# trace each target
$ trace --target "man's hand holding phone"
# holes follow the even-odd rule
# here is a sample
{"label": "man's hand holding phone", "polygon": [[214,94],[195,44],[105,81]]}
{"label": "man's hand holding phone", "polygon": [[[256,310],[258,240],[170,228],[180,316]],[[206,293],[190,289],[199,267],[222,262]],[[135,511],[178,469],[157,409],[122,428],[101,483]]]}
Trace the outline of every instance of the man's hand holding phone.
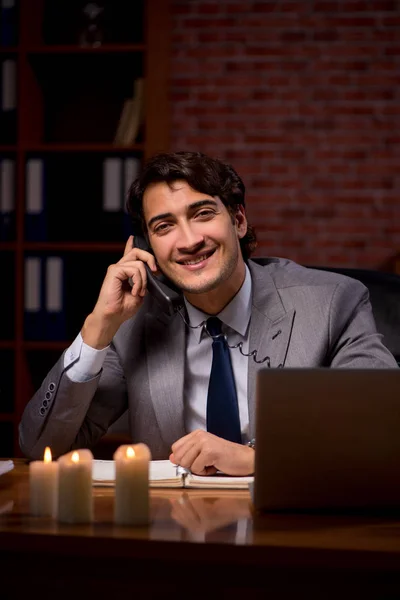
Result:
{"label": "man's hand holding phone", "polygon": [[147,287],[147,276],[145,262],[153,273],[157,272],[155,257],[147,251],[133,247],[133,236],[130,236],[126,244],[123,257],[115,264],[109,266],[93,311],[86,319],[81,332],[84,342],[93,348],[100,349],[109,345],[122,323],[136,314],[143,302]]}

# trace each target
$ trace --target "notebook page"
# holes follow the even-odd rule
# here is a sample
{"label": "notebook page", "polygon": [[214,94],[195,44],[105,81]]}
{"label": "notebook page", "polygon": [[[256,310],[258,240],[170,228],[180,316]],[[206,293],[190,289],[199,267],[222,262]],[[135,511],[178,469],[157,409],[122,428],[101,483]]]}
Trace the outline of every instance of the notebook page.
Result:
{"label": "notebook page", "polygon": [[[168,460],[156,460],[150,462],[149,469],[149,474],[150,486],[155,487],[182,487],[182,477],[181,468],[176,466]],[[111,460],[101,460],[93,459],[92,477],[93,485],[112,486],[115,484],[115,461]]]}

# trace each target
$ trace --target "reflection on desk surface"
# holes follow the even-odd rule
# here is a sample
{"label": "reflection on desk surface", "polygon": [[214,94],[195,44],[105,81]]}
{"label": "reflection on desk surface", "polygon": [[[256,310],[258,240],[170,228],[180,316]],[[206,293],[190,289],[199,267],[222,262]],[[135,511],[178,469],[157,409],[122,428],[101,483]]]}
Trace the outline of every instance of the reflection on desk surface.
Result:
{"label": "reflection on desk surface", "polygon": [[226,532],[229,530],[232,542],[243,543],[244,539],[243,532],[244,527],[246,532],[247,520],[251,521],[251,507],[250,500],[247,493],[242,497],[238,497],[237,494],[230,497],[212,496],[208,496],[200,495],[194,496],[184,491],[179,497],[169,499],[171,507],[171,517],[188,531],[193,534],[195,539],[201,539],[200,533],[208,533],[219,529],[224,528]]}

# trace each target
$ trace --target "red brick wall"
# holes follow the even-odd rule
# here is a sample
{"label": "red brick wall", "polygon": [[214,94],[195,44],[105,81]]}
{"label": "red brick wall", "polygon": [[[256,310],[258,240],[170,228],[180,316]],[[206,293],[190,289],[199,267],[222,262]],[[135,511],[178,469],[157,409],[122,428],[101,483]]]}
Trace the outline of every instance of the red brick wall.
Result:
{"label": "red brick wall", "polygon": [[200,0],[171,0],[173,11],[173,43],[171,73],[172,150],[199,150],[230,162],[242,177],[247,189],[247,213],[258,234],[258,255],[286,256],[302,263],[383,268],[400,249],[400,2],[387,0],[298,1]]}

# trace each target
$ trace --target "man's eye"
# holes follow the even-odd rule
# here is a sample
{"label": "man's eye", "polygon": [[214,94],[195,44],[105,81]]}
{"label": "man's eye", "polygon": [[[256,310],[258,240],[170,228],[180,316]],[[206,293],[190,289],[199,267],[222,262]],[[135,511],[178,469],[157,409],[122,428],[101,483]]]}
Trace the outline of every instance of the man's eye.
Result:
{"label": "man's eye", "polygon": [[163,233],[169,229],[170,225],[169,223],[161,223],[154,229],[155,233]]}
{"label": "man's eye", "polygon": [[205,218],[213,216],[215,214],[214,211],[208,209],[204,209],[204,210],[199,211],[196,216],[201,218]]}

